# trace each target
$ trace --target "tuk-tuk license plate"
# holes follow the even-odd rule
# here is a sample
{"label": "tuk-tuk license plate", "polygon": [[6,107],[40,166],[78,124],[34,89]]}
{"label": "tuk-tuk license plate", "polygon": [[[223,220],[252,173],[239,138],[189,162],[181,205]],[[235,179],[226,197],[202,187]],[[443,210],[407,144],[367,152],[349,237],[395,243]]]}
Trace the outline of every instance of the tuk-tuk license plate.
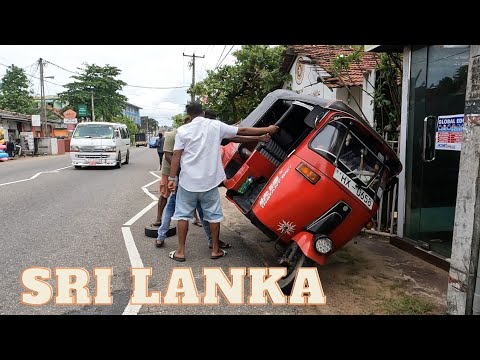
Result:
{"label": "tuk-tuk license plate", "polygon": [[357,184],[349,177],[340,170],[337,167],[334,172],[334,178],[338,181],[353,194],[359,199],[371,210],[373,206],[373,200],[364,190],[357,186]]}

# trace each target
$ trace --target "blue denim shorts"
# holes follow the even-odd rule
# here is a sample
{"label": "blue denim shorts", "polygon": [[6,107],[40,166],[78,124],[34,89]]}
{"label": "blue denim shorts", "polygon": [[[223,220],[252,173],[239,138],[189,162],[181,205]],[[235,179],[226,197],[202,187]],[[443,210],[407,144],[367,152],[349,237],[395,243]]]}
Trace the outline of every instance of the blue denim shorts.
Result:
{"label": "blue denim shorts", "polygon": [[191,192],[186,190],[179,185],[177,189],[175,212],[171,220],[181,220],[194,221],[194,211],[196,208],[198,202],[199,202],[203,212],[203,220],[213,223],[221,222],[224,219],[221,207],[219,191],[217,187],[205,192]]}

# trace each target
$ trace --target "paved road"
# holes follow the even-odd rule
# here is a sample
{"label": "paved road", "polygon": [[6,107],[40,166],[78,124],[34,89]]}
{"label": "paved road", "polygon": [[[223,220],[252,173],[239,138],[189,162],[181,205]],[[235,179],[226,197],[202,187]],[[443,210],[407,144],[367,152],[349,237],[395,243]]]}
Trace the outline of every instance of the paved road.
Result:
{"label": "paved road", "polygon": [[[225,271],[232,266],[252,267],[267,266],[258,250],[246,245],[243,235],[263,237],[251,224],[242,236],[240,231],[234,231],[226,226],[222,227],[221,238],[233,244],[226,258],[211,261],[205,237],[201,228],[192,226],[187,242],[187,262],[177,263],[167,257],[168,252],[175,249],[176,237],[169,238],[164,248],[158,249],[153,246],[153,239],[144,236],[144,227],[155,218],[156,204],[129,226],[123,225],[154,201],[141,187],[158,179],[150,172],[157,173],[158,159],[155,149],[132,148],[131,163],[119,169],[95,168],[79,170],[70,167],[69,155],[21,159],[0,164],[0,201],[1,205],[0,228],[0,314],[122,314],[127,306],[132,287],[130,276],[131,261],[122,231],[122,226],[130,232],[144,266],[153,268],[153,275],[150,281],[150,289],[165,292],[171,269],[176,266],[187,266],[192,268],[199,293],[203,292],[202,267],[221,266]],[[22,305],[19,300],[23,290],[20,284],[20,271],[33,266],[46,267],[52,270],[56,267],[83,267],[92,274],[93,267],[113,267],[113,275],[111,287],[114,301],[112,306],[55,306],[52,302],[47,305],[36,307]],[[142,306],[138,314],[296,314],[303,311],[305,307],[283,306]],[[233,207],[225,202],[226,218],[232,218],[241,216]],[[158,181],[147,188],[154,196],[158,195]],[[94,290],[93,279],[89,287],[92,295]],[[55,283],[53,279],[50,284],[55,288]],[[249,286],[246,279],[246,293]]]}

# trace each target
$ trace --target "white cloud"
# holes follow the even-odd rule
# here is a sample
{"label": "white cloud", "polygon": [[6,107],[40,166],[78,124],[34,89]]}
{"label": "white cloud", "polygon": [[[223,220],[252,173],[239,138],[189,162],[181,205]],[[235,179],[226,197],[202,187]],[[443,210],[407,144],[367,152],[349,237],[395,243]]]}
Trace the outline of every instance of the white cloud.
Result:
{"label": "white cloud", "polygon": [[[0,63],[7,65],[14,64],[25,69],[28,75],[40,76],[36,63],[40,57],[68,70],[75,71],[85,62],[90,64],[94,63],[100,66],[108,64],[118,67],[122,71],[120,78],[128,84],[153,87],[166,87],[189,86],[192,78],[192,71],[187,64],[192,60],[182,54],[205,56],[196,60],[196,82],[201,81],[205,77],[207,69],[214,69],[217,63],[221,61],[233,45],[0,45]],[[160,125],[171,125],[171,116],[183,112],[185,105],[190,98],[186,92],[187,88],[175,89],[149,89],[130,87],[124,87],[122,93],[128,97],[128,101],[143,108],[141,112],[141,116],[149,116],[156,119]],[[46,79],[51,83],[45,83],[46,94],[51,95],[63,91],[63,88],[52,83],[63,85],[73,80],[69,77],[73,74],[47,63],[44,71],[46,76],[54,76],[54,79]],[[221,64],[228,64],[234,61],[233,52],[241,46],[236,45]],[[40,93],[39,80],[31,77],[32,88],[36,94]],[[6,68],[0,65],[0,79],[5,73]]]}

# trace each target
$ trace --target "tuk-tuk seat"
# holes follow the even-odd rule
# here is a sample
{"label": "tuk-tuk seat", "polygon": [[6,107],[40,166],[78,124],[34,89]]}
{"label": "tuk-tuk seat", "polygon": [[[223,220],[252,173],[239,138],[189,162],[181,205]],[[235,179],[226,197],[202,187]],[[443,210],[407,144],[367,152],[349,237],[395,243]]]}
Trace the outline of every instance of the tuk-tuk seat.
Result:
{"label": "tuk-tuk seat", "polygon": [[282,161],[283,162],[288,156],[287,151],[283,150],[273,139],[267,142],[259,144],[257,150],[268,159],[278,167]]}

